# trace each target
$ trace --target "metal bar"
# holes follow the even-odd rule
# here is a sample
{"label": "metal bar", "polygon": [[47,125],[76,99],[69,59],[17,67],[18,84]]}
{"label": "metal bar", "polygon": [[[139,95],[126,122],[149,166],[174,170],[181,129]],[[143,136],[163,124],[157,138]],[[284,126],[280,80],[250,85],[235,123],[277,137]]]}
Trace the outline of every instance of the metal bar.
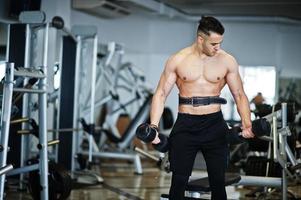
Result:
{"label": "metal bar", "polygon": [[[98,40],[97,35],[94,36],[93,45],[93,56],[92,60],[91,85],[91,90],[90,109],[90,124],[95,124],[94,116],[95,114],[95,93],[96,75],[97,57],[97,50]],[[92,145],[94,138],[93,134],[89,134],[89,159],[88,157],[90,164],[92,161],[92,153],[93,149]],[[94,130],[93,131],[94,133]]]}
{"label": "metal bar", "polygon": [[25,134],[31,134],[31,131],[29,130],[19,130],[18,129],[17,134],[22,134],[20,135]]}
{"label": "metal bar", "polygon": [[[28,23],[26,26],[25,51],[24,60],[24,68],[29,68],[30,64],[30,60],[31,42],[31,31],[30,26]],[[21,139],[21,143],[20,162],[20,167],[26,166],[25,165],[26,160],[28,160],[28,156],[27,152],[29,152],[30,140],[30,138],[22,134]],[[22,116],[25,117],[30,117],[30,111],[28,107],[29,105],[29,94],[24,93],[22,101]],[[24,181],[24,174],[20,174],[20,182],[19,186],[21,190],[25,188]],[[29,124],[22,123],[21,128],[24,129],[29,129]],[[29,82],[28,78],[24,77],[23,86],[25,87]]]}
{"label": "metal bar", "polygon": [[[280,188],[281,186],[281,178],[271,177],[253,176],[240,176],[241,180],[238,182],[231,185],[238,186],[238,185],[255,186],[260,186],[267,187],[265,186],[271,187],[275,187]],[[196,191],[189,191],[190,197],[194,196],[192,197],[200,198],[200,191],[194,192]],[[161,199],[163,199],[162,197]]]}
{"label": "metal bar", "polygon": [[[258,138],[260,138],[260,139],[265,141],[272,142],[273,142],[273,135],[272,137],[270,136],[262,136]],[[272,133],[273,133],[273,132],[272,131]]]}
{"label": "metal bar", "polygon": [[17,76],[32,78],[43,78],[46,76],[39,70],[26,70],[29,68],[18,68],[18,70],[15,70],[15,71],[14,75]]}
{"label": "metal bar", "polygon": [[[81,128],[65,128],[61,129],[48,129],[47,132],[55,132],[59,133],[70,132],[75,132],[82,131],[85,129]],[[25,130],[20,130],[16,133],[24,134],[29,133],[32,131],[29,129]],[[104,129],[100,126],[96,126],[98,127],[95,127],[95,131],[99,131]]]}
{"label": "metal bar", "polygon": [[123,81],[129,85],[129,89],[129,90],[133,88],[130,88],[132,86],[134,86],[132,85],[136,83],[134,82],[129,80],[128,77],[125,77],[121,75],[119,75],[115,78],[118,79],[119,79]]}
{"label": "metal bar", "polygon": [[13,169],[13,165],[12,164],[8,164],[10,165],[7,165],[3,167],[0,168],[0,175],[1,177],[4,173],[5,174]]}
{"label": "metal bar", "polygon": [[275,162],[277,162],[278,156],[278,140],[277,125],[277,120],[276,116],[273,116],[273,124],[272,122],[273,130],[273,158]]}
{"label": "metal bar", "polygon": [[279,153],[278,155],[278,162],[282,168],[284,171],[285,169],[286,174],[291,178],[294,178],[293,174],[290,172],[286,166],[287,165],[287,161],[283,159],[283,158]]}
{"label": "metal bar", "polygon": [[274,116],[277,118],[281,118],[281,110],[277,110],[279,111],[272,112],[272,113],[265,116],[263,118],[267,119],[267,121],[272,122]]}
{"label": "metal bar", "polygon": [[37,170],[39,169],[39,165],[38,163],[36,164],[31,165],[18,168],[14,169],[6,174],[8,175],[6,176],[13,176],[18,174],[22,174],[32,171]]}
{"label": "metal bar", "polygon": [[278,135],[282,135],[287,136],[291,134],[290,130],[288,126],[284,127],[280,129],[278,129]]}
{"label": "metal bar", "polygon": [[94,37],[93,49],[93,53],[92,70],[91,87],[91,108],[90,123],[93,124],[94,122],[95,100],[95,91],[96,77],[97,59],[97,51],[98,39],[96,34]]}
{"label": "metal bar", "polygon": [[281,106],[281,110],[282,114],[281,112],[282,116],[282,128],[286,127],[287,125],[287,103],[282,103]]}
{"label": "metal bar", "polygon": [[76,36],[69,30],[67,28],[63,27],[64,28],[60,29],[61,31],[69,36],[76,42],[78,42],[78,40]]}
{"label": "metal bar", "polygon": [[10,124],[15,124],[19,123],[28,122],[30,121],[30,118],[19,118],[21,119],[12,120],[11,119]]}
{"label": "metal bar", "polygon": [[281,187],[281,178],[271,177],[253,176],[241,176],[241,180],[236,184],[233,185],[239,185],[256,186],[264,186],[277,187]]}
{"label": "metal bar", "polygon": [[58,140],[53,140],[51,141],[50,141],[46,144],[49,146],[56,145],[54,144],[59,144],[60,141]]}
{"label": "metal bar", "polygon": [[[126,160],[134,160],[136,154],[130,153],[111,152],[93,152],[93,156],[101,158],[123,159]],[[89,155],[89,151],[82,151],[81,153],[84,155]]]}
{"label": "metal bar", "polygon": [[[47,140],[47,94],[42,92],[39,96],[39,144],[41,145],[41,149],[39,150],[40,162],[39,160],[40,180],[40,184],[42,188],[42,190],[40,194],[41,199],[46,200],[48,200],[48,161]],[[48,47],[48,39],[49,27],[49,23],[47,23],[44,31],[43,56],[42,60],[43,62],[42,70],[46,76],[39,81],[39,89],[42,90],[46,91],[47,89],[47,69]]]}
{"label": "metal bar", "polygon": [[[82,43],[81,38],[80,36],[76,36],[77,45],[76,46],[76,56],[75,67],[74,94],[73,116],[73,127],[78,128],[78,119],[79,115],[78,110],[79,85],[80,73],[80,67],[81,53]],[[76,157],[75,156],[79,147],[79,136],[77,133],[76,137],[72,137],[72,152],[71,167],[71,171],[75,171],[75,161]]]}
{"label": "metal bar", "polygon": [[[41,89],[32,89],[18,88],[13,88],[13,91],[16,92],[31,93],[38,93],[38,94],[42,93],[46,93],[48,91]],[[24,114],[23,116],[25,116]],[[24,96],[23,97],[24,99]]]}
{"label": "metal bar", "polygon": [[288,144],[286,144],[285,147],[286,153],[289,159],[293,166],[297,165],[298,163],[295,157]]}
{"label": "metal bar", "polygon": [[7,29],[7,39],[6,46],[7,44],[6,49],[6,57],[5,61],[8,62],[9,62],[9,56],[10,42],[10,26],[12,25],[8,24]]}
{"label": "metal bar", "polygon": [[135,117],[136,121],[130,123],[134,123],[136,124],[131,124],[131,129],[127,131],[131,131],[130,132],[127,136],[122,142],[118,143],[118,147],[121,149],[123,149],[129,146],[135,136],[135,131],[136,127],[144,121],[145,121],[148,115],[150,107],[150,99],[146,99],[143,105],[144,106],[143,110],[139,110]]}
{"label": "metal bar", "polygon": [[121,110],[128,111],[126,110],[127,106],[128,106],[133,103],[141,99],[139,98],[136,97],[132,98],[132,99],[128,101],[123,104],[120,103],[120,105],[117,109],[113,110],[110,114],[112,114],[112,115],[117,113],[117,112]]}
{"label": "metal bar", "polygon": [[134,162],[135,168],[136,168],[135,173],[139,174],[143,174],[142,166],[140,157],[137,153],[134,158]]}
{"label": "metal bar", "polygon": [[[9,132],[10,124],[11,111],[12,97],[13,86],[14,72],[14,63],[6,63],[5,76],[5,80],[3,90],[2,112],[1,117],[1,145],[3,149],[0,153],[0,167],[2,167],[6,166],[8,149]],[[3,193],[4,195],[5,175],[4,173],[0,178],[0,198],[1,200],[4,198]]]}
{"label": "metal bar", "polygon": [[147,157],[157,162],[161,160],[157,157],[145,151],[138,147],[135,147],[134,150],[146,157]]}
{"label": "metal bar", "polygon": [[22,11],[19,16],[19,20],[21,23],[32,24],[40,24],[44,22],[46,18],[46,16],[44,12],[42,11]]}
{"label": "metal bar", "polygon": [[[101,82],[103,81],[102,76],[103,78],[103,72],[102,74],[100,70],[98,71],[97,72],[96,77],[97,77],[96,79],[95,88],[99,88],[100,81]],[[90,98],[91,94],[91,89],[88,93],[84,102],[85,102],[83,106],[85,105],[87,106],[82,109],[82,110],[86,110],[87,108],[89,111],[89,106],[86,105],[89,105]]]}
{"label": "metal bar", "polygon": [[[97,108],[110,101],[111,99],[112,101],[112,96],[111,95],[107,95],[109,96],[105,97],[99,101],[98,101],[94,104],[95,106],[95,108]],[[85,113],[89,112],[90,108],[84,108],[83,111],[83,113]]]}
{"label": "metal bar", "polygon": [[[61,93],[59,88],[58,91],[58,99],[54,107],[55,110],[56,108],[56,119],[55,117],[54,122],[55,124],[54,129],[59,129],[60,110],[60,106],[58,105],[61,98]],[[60,40],[59,54],[60,56],[59,65],[59,69],[60,69],[58,73],[60,74],[60,77],[61,77],[62,70],[63,54],[63,38],[61,35]],[[54,151],[55,158],[55,162],[58,162],[59,149],[59,145],[57,146],[55,146]],[[53,137],[55,138],[59,138],[59,134],[58,136],[57,132],[54,132]],[[60,78],[59,86],[61,89],[61,78]]]}
{"label": "metal bar", "polygon": [[[271,160],[272,154],[272,142],[269,142],[268,146],[267,159],[270,160]],[[265,177],[268,177],[269,176],[270,162],[267,162],[266,169]],[[267,193],[268,189],[265,185],[264,190],[265,193],[266,191]],[[272,133],[273,132],[270,132],[270,136]]]}
{"label": "metal bar", "polygon": [[[27,89],[32,89],[32,88],[34,85],[38,80],[37,78],[31,78],[31,80],[29,80],[27,84],[22,87],[22,88]],[[17,95],[16,93],[13,97],[13,104],[15,104],[25,95],[21,92],[18,93],[17,91]],[[22,82],[24,78],[23,77],[18,79],[23,79],[21,80]],[[17,86],[20,84],[15,84],[17,88]]]}
{"label": "metal bar", "polygon": [[105,67],[108,66],[111,61],[116,50],[115,48],[116,44],[115,42],[111,42],[107,45],[108,47],[108,49],[109,53],[106,60],[104,65]]}
{"label": "metal bar", "polygon": [[[287,164],[286,148],[287,140],[287,135],[284,135],[284,134],[280,136],[280,154],[281,154],[284,161],[284,165],[282,171],[282,198],[283,200],[287,200],[287,176],[286,178]],[[281,104],[282,118],[282,128],[283,128],[287,127],[287,103],[283,103]]]}
{"label": "metal bar", "polygon": [[74,132],[72,133],[84,130],[81,128],[82,129],[78,128],[65,128],[63,129],[49,129],[46,131],[51,132],[61,133],[68,132]]}

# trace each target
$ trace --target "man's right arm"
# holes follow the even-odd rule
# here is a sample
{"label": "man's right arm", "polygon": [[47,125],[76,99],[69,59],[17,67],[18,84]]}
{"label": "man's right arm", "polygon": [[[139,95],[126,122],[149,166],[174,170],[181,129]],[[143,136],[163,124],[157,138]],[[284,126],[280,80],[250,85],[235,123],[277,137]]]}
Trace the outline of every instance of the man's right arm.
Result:
{"label": "man's right arm", "polygon": [[[168,60],[165,67],[163,72],[161,75],[160,80],[157,87],[152,99],[152,101],[150,113],[150,121],[152,125],[158,126],[161,117],[164,109],[164,105],[167,97],[171,91],[173,87],[176,82],[177,77],[176,72],[176,60],[175,56],[171,56]],[[157,134],[157,136],[153,142],[155,144],[159,143],[160,141]]]}
{"label": "man's right arm", "polygon": [[238,65],[235,59],[231,56],[229,56],[225,61],[228,68],[228,72],[226,76],[226,81],[232,94],[237,106],[237,110],[241,118],[243,131],[242,132],[243,137],[248,138],[254,137],[254,135],[252,132],[252,127],[250,109],[249,102],[247,97],[244,91],[242,81],[239,73],[238,66]]}

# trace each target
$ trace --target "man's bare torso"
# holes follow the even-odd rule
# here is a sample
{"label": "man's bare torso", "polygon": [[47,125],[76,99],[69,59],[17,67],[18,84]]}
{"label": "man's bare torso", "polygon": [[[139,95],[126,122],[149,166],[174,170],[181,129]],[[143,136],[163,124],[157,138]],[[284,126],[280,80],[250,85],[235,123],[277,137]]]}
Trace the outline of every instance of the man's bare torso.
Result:
{"label": "man's bare torso", "polygon": [[[226,58],[228,55],[225,51],[221,50],[215,55],[211,57],[209,56],[200,56],[194,51],[192,47],[189,47],[182,50],[175,55],[177,60],[178,60],[176,70],[177,77],[176,84],[179,90],[179,95],[183,97],[204,96],[219,96],[223,87],[226,83],[226,77],[228,70],[226,64]],[[205,106],[194,107],[190,105],[179,105],[179,112],[194,114],[204,114],[216,112],[220,110],[220,105],[216,104],[213,104]]]}

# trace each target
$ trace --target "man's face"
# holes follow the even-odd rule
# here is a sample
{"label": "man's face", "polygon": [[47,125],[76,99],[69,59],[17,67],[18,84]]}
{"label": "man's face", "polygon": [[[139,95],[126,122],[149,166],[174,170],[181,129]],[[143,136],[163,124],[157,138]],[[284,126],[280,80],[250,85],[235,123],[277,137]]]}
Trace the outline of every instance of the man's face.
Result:
{"label": "man's face", "polygon": [[210,31],[210,35],[205,35],[207,34],[201,33],[197,36],[200,37],[200,40],[202,48],[204,53],[209,56],[213,56],[217,53],[220,48],[221,44],[223,40],[223,36],[217,33],[211,32]]}

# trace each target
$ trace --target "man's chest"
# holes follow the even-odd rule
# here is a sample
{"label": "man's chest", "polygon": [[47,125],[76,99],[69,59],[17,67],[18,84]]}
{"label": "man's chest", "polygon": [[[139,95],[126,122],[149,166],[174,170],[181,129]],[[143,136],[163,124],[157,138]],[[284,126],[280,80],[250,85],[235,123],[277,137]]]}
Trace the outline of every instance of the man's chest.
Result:
{"label": "man's chest", "polygon": [[201,61],[197,61],[191,62],[192,61],[188,62],[182,63],[177,67],[177,72],[178,78],[185,82],[193,82],[197,81],[199,82],[203,81],[208,82],[217,83],[224,79],[226,75],[227,71],[226,66],[223,65],[222,62],[218,61],[205,61],[207,62]]}

